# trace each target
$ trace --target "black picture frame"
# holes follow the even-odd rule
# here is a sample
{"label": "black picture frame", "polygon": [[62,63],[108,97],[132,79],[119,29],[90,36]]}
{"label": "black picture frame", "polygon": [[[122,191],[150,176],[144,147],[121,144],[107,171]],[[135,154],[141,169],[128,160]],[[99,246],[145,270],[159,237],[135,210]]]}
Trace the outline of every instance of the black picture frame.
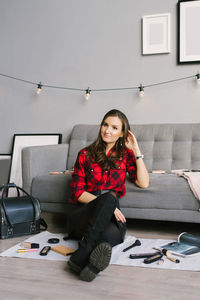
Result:
{"label": "black picture frame", "polygon": [[[9,176],[9,182],[13,182],[17,185],[21,187],[22,187],[22,173],[21,154],[22,148],[32,146],[38,146],[47,145],[60,144],[62,141],[62,134],[58,133],[39,133],[27,134],[21,133],[23,134],[14,134],[13,138],[12,149],[12,153],[10,169]],[[10,189],[9,192],[9,196],[15,196],[15,189]]]}
{"label": "black picture frame", "polygon": [[200,36],[198,33],[198,29],[200,17],[200,0],[179,0],[178,5],[178,64],[189,64],[200,63]]}

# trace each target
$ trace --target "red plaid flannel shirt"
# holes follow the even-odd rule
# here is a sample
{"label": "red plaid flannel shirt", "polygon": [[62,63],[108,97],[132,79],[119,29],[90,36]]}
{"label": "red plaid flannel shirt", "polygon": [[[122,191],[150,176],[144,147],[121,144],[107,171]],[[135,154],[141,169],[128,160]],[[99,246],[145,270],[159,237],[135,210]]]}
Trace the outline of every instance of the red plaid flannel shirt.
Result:
{"label": "red plaid flannel shirt", "polygon": [[[71,194],[69,202],[73,203],[77,203],[79,198],[84,191],[90,192],[94,191],[103,190],[111,190],[115,191],[120,198],[126,194],[125,181],[127,171],[129,174],[130,180],[135,183],[136,177],[136,165],[134,153],[130,149],[126,148],[121,159],[115,162],[119,166],[115,169],[108,170],[103,170],[98,164],[90,162],[87,150],[83,149],[79,152],[77,158],[76,162],[74,166],[74,171],[72,175],[71,188]],[[114,149],[113,148],[109,151],[108,156],[113,153]]]}

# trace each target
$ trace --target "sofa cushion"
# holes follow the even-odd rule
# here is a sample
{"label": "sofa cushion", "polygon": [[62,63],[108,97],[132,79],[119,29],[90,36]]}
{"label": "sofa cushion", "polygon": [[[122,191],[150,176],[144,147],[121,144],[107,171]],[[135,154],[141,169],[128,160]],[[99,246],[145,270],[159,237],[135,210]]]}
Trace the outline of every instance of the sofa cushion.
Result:
{"label": "sofa cushion", "polygon": [[[126,196],[120,199],[120,206],[123,207],[150,209],[154,209],[181,210],[199,210],[199,202],[193,195],[188,184],[187,180],[174,174],[150,174],[150,184],[149,188],[145,189],[140,188],[128,180],[126,182],[126,187],[127,191]],[[49,175],[45,176],[39,176],[34,178],[32,184],[32,195],[40,200],[43,208],[45,203],[61,203],[66,204],[69,197],[70,189],[71,175]]]}
{"label": "sofa cushion", "polygon": [[120,200],[120,205],[122,208],[125,207],[150,209],[154,209],[181,210],[199,210],[199,202],[194,196],[188,184],[187,180],[174,174],[154,174],[150,173],[150,186],[146,189],[142,189],[138,187],[134,184],[127,180],[126,184],[127,192],[126,196]]}

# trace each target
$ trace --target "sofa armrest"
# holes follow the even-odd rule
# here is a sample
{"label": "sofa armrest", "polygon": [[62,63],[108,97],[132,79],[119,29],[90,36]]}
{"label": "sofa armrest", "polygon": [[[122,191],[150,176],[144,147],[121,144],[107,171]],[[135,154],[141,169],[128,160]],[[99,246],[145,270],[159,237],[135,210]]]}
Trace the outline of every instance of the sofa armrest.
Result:
{"label": "sofa armrest", "polygon": [[26,147],[22,149],[22,173],[23,187],[28,193],[32,193],[31,192],[32,179],[37,176],[47,175],[51,171],[58,171],[65,170],[67,162],[69,144],[59,144],[57,145],[35,146],[30,147]]}
{"label": "sofa armrest", "polygon": [[[44,211],[49,211],[60,212],[60,207],[64,207],[68,202],[68,200],[70,196],[70,185],[72,177],[71,174],[66,174],[64,175],[53,175],[37,176],[33,178],[32,185],[32,195],[39,200],[41,205],[41,209]],[[61,210],[63,212],[66,210]]]}

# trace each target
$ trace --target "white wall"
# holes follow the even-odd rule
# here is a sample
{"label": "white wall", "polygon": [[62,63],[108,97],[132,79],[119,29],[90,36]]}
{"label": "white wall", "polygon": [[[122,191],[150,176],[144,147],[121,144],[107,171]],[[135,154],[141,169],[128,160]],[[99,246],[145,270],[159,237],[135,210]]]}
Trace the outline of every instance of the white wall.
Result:
{"label": "white wall", "polygon": [[[162,1],[158,0],[55,0],[7,0],[0,2],[0,34],[1,38],[0,57],[0,72],[35,82],[41,81],[46,84],[87,89],[88,85],[92,89],[101,88],[139,86],[141,82],[145,85],[192,75],[199,71],[199,64],[177,65],[177,0]],[[34,86],[2,77],[0,75],[0,153],[10,153],[13,133],[49,133],[56,132],[63,133],[63,142],[67,141],[74,123],[99,123],[103,116],[109,109],[117,108],[126,113],[131,123],[188,123],[199,122],[200,100],[200,88],[193,79],[150,88],[145,91],[145,97],[141,100],[138,96],[136,91],[130,91],[93,93],[89,101],[85,101],[84,94],[80,92],[44,88],[40,96],[36,95]],[[171,13],[171,54],[141,56],[141,20],[143,15],[166,13]]]}

